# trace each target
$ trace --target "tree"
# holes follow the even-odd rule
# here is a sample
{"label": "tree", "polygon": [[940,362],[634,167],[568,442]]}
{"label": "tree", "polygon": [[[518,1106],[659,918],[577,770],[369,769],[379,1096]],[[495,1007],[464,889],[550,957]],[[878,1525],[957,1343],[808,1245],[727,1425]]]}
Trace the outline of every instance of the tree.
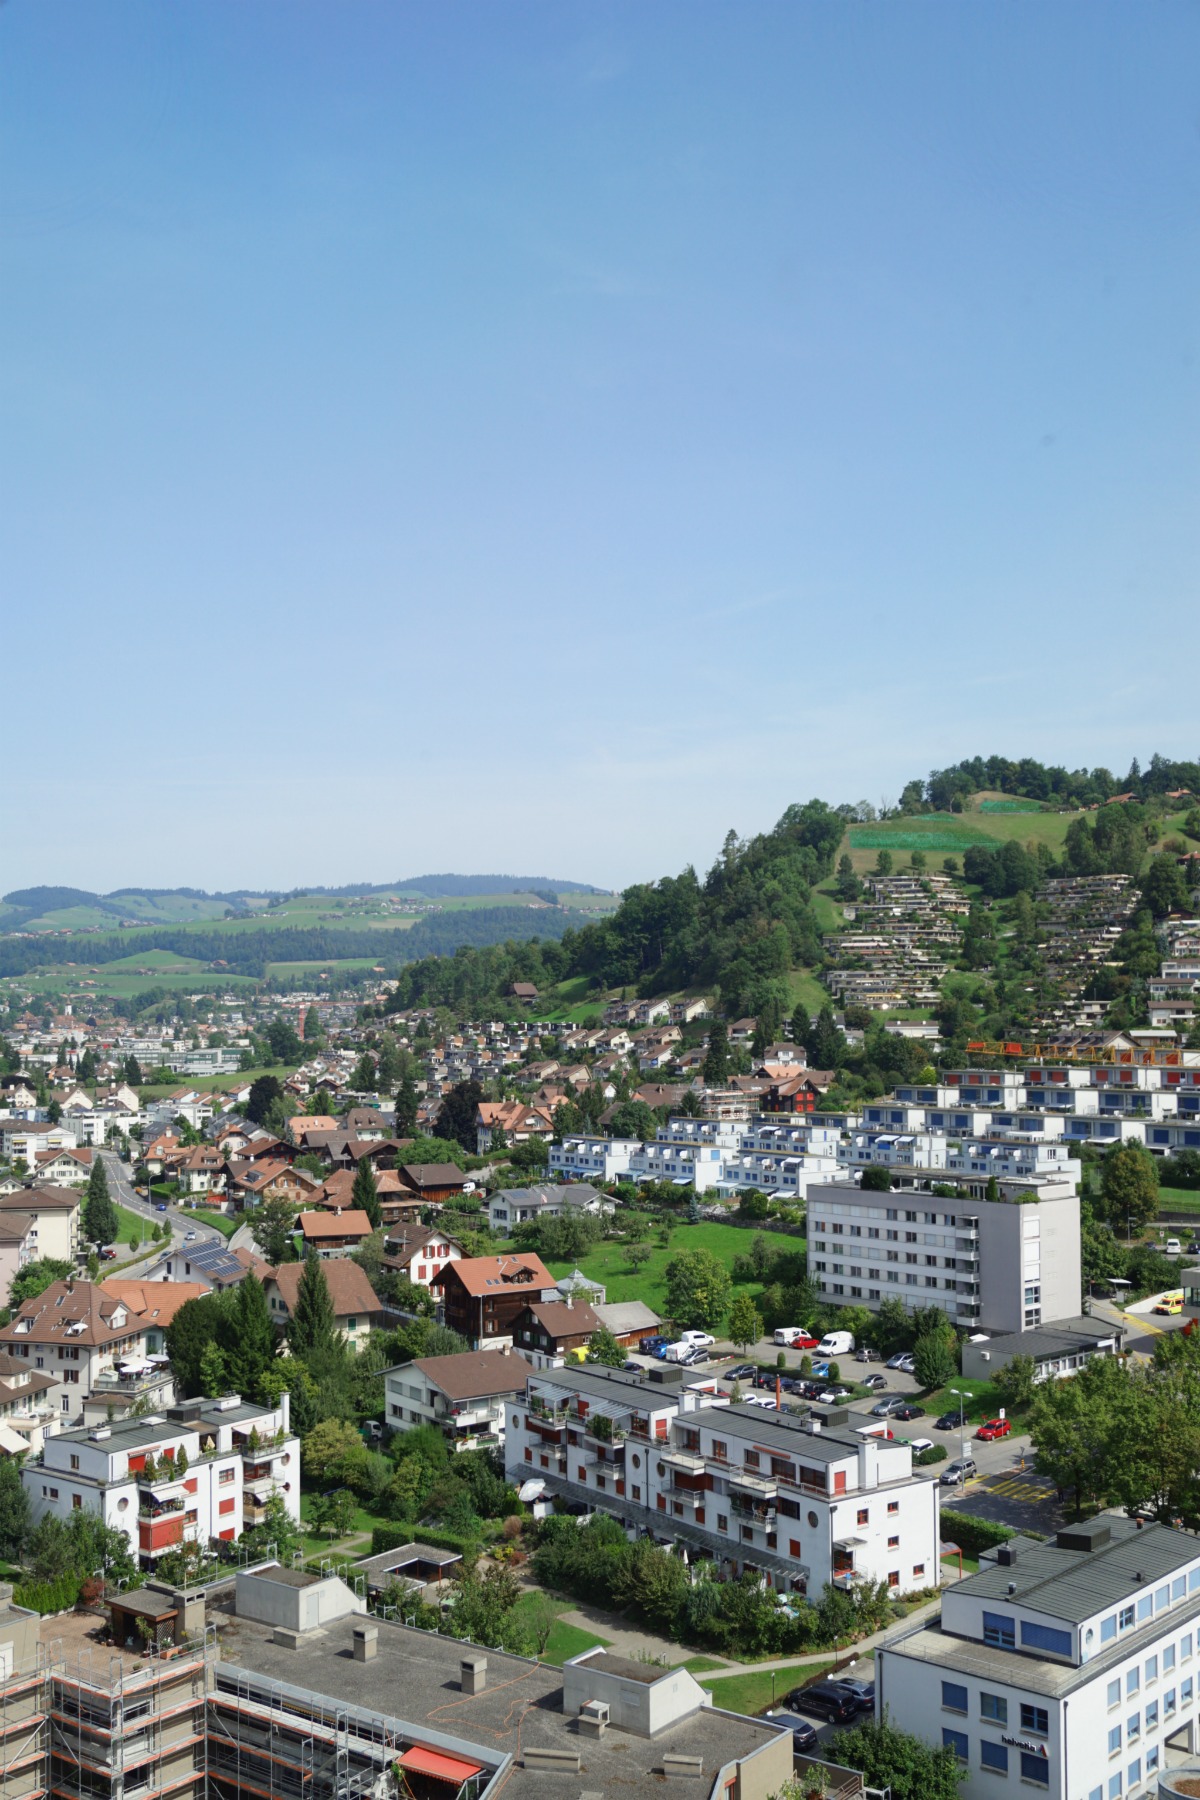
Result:
{"label": "tree", "polygon": [[745,1353],[752,1345],[757,1344],[763,1333],[763,1322],[748,1293],[743,1291],[735,1295],[729,1310],[728,1328],[730,1340]]}
{"label": "tree", "polygon": [[701,1249],[678,1253],[667,1266],[665,1272],[668,1311],[679,1327],[686,1328],[702,1327],[711,1331],[718,1327],[728,1310],[732,1288],[731,1273],[713,1252]]}
{"label": "tree", "polygon": [[281,1195],[266,1197],[251,1215],[250,1225],[255,1244],[266,1261],[273,1267],[287,1261],[295,1261],[295,1214],[291,1203]]}
{"label": "tree", "polygon": [[310,1005],[304,1017],[304,1027],[303,1036],[304,1044],[308,1049],[318,1045],[323,1041],[323,1034],[320,1016],[315,1005]]}
{"label": "tree", "polygon": [[74,1265],[68,1261],[51,1258],[46,1258],[26,1265],[12,1278],[8,1303],[14,1310],[26,1300],[36,1297],[56,1281],[66,1280],[74,1274]]}
{"label": "tree", "polygon": [[652,1247],[645,1243],[639,1242],[631,1245],[628,1251],[627,1258],[629,1265],[635,1272],[645,1267],[653,1255]]}
{"label": "tree", "polygon": [[186,1301],[166,1328],[166,1347],[176,1381],[186,1399],[206,1392],[205,1375],[213,1375],[211,1360],[207,1371],[204,1365],[205,1353],[211,1346],[223,1355],[234,1342],[233,1314],[236,1298],[232,1289]]}
{"label": "tree", "polygon": [[351,1088],[360,1093],[370,1093],[376,1091],[377,1075],[376,1061],[365,1049],[360,1055],[351,1079]]}
{"label": "tree", "polygon": [[394,1130],[397,1137],[411,1136],[415,1133],[417,1124],[418,1097],[415,1086],[410,1074],[405,1073],[400,1083],[396,1094]]}
{"label": "tree", "polygon": [[1142,1145],[1130,1141],[1108,1151],[1105,1156],[1102,1179],[1102,1194],[1105,1213],[1114,1227],[1127,1220],[1127,1232],[1135,1229],[1139,1233],[1158,1210],[1159,1175],[1155,1159]]}
{"label": "tree", "polygon": [[724,1085],[728,1078],[730,1070],[730,1051],[727,1025],[721,1020],[714,1020],[709,1031],[706,1053],[702,1069],[703,1079],[706,1087],[718,1088]]}
{"label": "tree", "polygon": [[367,1452],[359,1433],[351,1423],[341,1419],[328,1419],[316,1425],[302,1441],[302,1467],[306,1479],[317,1485],[346,1481],[344,1471],[348,1459],[352,1461],[358,1451]]}
{"label": "tree", "polygon": [[288,1339],[294,1354],[309,1360],[315,1352],[327,1350],[341,1343],[327,1281],[320,1260],[312,1251],[306,1258],[298,1286],[296,1304],[288,1326]]}
{"label": "tree", "polygon": [[268,1075],[259,1076],[253,1083],[245,1107],[245,1116],[250,1123],[259,1125],[263,1124],[271,1107],[274,1103],[283,1099],[283,1087],[275,1076]]}
{"label": "tree", "polygon": [[230,1374],[238,1390],[245,1394],[257,1397],[262,1376],[277,1357],[279,1340],[271,1316],[263,1284],[251,1270],[234,1289],[233,1321],[234,1343],[230,1353]]}
{"label": "tree", "polygon": [[0,1463],[0,1555],[10,1562],[21,1556],[29,1530],[30,1509],[28,1495],[23,1483],[18,1462],[12,1456],[5,1456]]}
{"label": "tree", "polygon": [[1190,894],[1182,866],[1172,854],[1162,854],[1152,858],[1142,885],[1142,898],[1154,918],[1161,919],[1173,912],[1185,912],[1190,910]]}
{"label": "tree", "polygon": [[99,1153],[94,1151],[92,1166],[83,1207],[84,1234],[90,1240],[100,1245],[107,1245],[115,1239],[118,1233],[118,1220],[116,1210],[110,1197],[104,1163]]}
{"label": "tree", "polygon": [[1092,1501],[1107,1503],[1116,1460],[1125,1456],[1124,1431],[1129,1374],[1121,1361],[1113,1357],[1097,1357],[1071,1379],[1040,1383],[1029,1419],[1029,1431],[1035,1447],[1037,1469],[1061,1491],[1073,1492],[1077,1517]]}
{"label": "tree", "polygon": [[891,875],[893,868],[893,859],[892,854],[887,848],[881,848],[877,854],[875,872],[879,877],[886,877]]}
{"label": "tree", "polygon": [[612,1137],[644,1142],[654,1139],[659,1123],[654,1112],[644,1101],[626,1100],[615,1107],[611,1115],[608,1129]]}
{"label": "tree", "polygon": [[626,1352],[609,1329],[602,1324],[592,1335],[589,1341],[587,1360],[592,1363],[596,1363],[615,1368],[623,1367],[626,1357]]}
{"label": "tree", "polygon": [[[886,1708],[881,1720],[862,1718],[834,1736],[832,1758],[839,1764],[860,1770],[866,1787],[890,1788],[892,1800],[956,1800],[965,1774],[952,1748],[946,1745],[933,1746],[893,1726]],[[793,1790],[802,1794],[802,1777]],[[781,1800],[790,1800],[785,1787]]]}
{"label": "tree", "polygon": [[364,1155],[359,1161],[351,1191],[351,1205],[366,1213],[374,1231],[379,1229],[383,1222],[374,1167],[369,1155]]}
{"label": "tree", "polygon": [[939,1332],[928,1332],[917,1338],[913,1350],[915,1376],[924,1389],[934,1389],[942,1387],[952,1380],[957,1372],[957,1364],[952,1339]]}
{"label": "tree", "polygon": [[437,1119],[437,1128],[441,1135],[458,1143],[471,1154],[476,1150],[477,1136],[476,1116],[478,1107],[485,1097],[481,1084],[473,1080],[465,1080],[453,1086],[444,1098]]}
{"label": "tree", "polygon": [[883,1192],[891,1192],[891,1175],[888,1169],[880,1165],[871,1165],[863,1170],[860,1181],[860,1190],[865,1190]]}
{"label": "tree", "polygon": [[126,1057],[123,1066],[123,1077],[126,1083],[135,1088],[142,1084],[142,1072],[137,1058],[132,1053]]}
{"label": "tree", "polygon": [[1020,1354],[1011,1357],[1007,1364],[994,1375],[994,1383],[998,1391],[1003,1397],[1008,1408],[1027,1405],[1034,1399],[1036,1388],[1036,1365],[1032,1356]]}

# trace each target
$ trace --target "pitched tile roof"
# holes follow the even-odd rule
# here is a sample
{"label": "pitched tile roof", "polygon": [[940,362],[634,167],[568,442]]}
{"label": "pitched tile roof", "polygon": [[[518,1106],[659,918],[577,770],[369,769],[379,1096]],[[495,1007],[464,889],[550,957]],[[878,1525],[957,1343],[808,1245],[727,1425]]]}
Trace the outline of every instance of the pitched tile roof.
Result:
{"label": "pitched tile roof", "polygon": [[553,1289],[554,1282],[538,1255],[524,1254],[465,1259],[448,1265],[442,1272],[442,1278],[452,1274],[458,1278],[468,1293],[476,1298],[525,1286],[534,1289]]}
{"label": "pitched tile roof", "polygon": [[[377,1313],[380,1309],[380,1303],[363,1269],[346,1257],[323,1262],[321,1266],[328,1286],[335,1315],[341,1317]],[[294,1310],[304,1265],[298,1262],[283,1265],[268,1271],[265,1280],[266,1284],[274,1283],[289,1313]]]}

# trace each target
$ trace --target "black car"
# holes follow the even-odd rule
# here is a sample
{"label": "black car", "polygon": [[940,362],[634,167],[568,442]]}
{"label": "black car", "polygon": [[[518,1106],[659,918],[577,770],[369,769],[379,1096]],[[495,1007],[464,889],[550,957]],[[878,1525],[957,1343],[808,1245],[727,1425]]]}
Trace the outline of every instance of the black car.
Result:
{"label": "black car", "polygon": [[750,1363],[740,1363],[724,1371],[724,1378],[729,1380],[748,1381],[754,1380],[758,1373],[757,1365]]}
{"label": "black car", "polygon": [[644,1371],[642,1365],[633,1360],[627,1360],[623,1365],[623,1372],[630,1374],[636,1374],[641,1375]]}
{"label": "black car", "polygon": [[806,1723],[792,1726],[793,1748],[794,1754],[806,1754],[819,1747],[819,1738],[814,1727]]}
{"label": "black car", "polygon": [[894,1410],[891,1416],[900,1421],[907,1422],[923,1416],[923,1408],[917,1405],[905,1404]]}
{"label": "black car", "polygon": [[960,1415],[956,1412],[947,1412],[938,1417],[934,1423],[934,1428],[940,1431],[954,1430],[960,1428]]}
{"label": "black car", "polygon": [[833,1723],[847,1723],[857,1715],[858,1709],[857,1703],[845,1689],[831,1681],[818,1681],[808,1686],[796,1689],[789,1695],[787,1704],[793,1709],[818,1715]]}

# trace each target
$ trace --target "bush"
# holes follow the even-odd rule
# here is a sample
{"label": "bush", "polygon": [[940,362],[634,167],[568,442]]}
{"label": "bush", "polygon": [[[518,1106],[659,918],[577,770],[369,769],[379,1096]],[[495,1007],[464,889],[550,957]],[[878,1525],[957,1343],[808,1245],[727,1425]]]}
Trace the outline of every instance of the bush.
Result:
{"label": "bush", "polygon": [[17,1605],[22,1606],[45,1616],[69,1610],[75,1607],[78,1601],[82,1582],[78,1575],[66,1574],[53,1581],[34,1581],[15,1588],[13,1597]]}
{"label": "bush", "polygon": [[459,1551],[465,1554],[477,1551],[481,1543],[478,1535],[416,1525],[409,1529],[402,1525],[378,1525],[373,1528],[371,1553],[376,1554],[405,1545],[415,1540],[433,1547]]}
{"label": "bush", "polygon": [[917,1454],[914,1460],[915,1466],[928,1466],[945,1460],[947,1456],[946,1447],[935,1444]]}
{"label": "bush", "polygon": [[1018,1535],[1013,1529],[990,1520],[962,1514],[947,1508],[941,1511],[941,1534],[943,1542],[955,1542],[965,1555],[977,1559],[982,1552],[994,1548]]}

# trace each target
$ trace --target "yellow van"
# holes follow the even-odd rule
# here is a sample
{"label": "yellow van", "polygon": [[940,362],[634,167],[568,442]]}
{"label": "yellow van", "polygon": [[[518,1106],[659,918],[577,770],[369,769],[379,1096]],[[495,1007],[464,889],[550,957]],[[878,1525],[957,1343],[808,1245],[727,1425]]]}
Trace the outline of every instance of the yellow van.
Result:
{"label": "yellow van", "polygon": [[1155,1305],[1154,1313],[1172,1316],[1181,1314],[1183,1306],[1183,1294],[1181,1290],[1164,1294],[1160,1302]]}

